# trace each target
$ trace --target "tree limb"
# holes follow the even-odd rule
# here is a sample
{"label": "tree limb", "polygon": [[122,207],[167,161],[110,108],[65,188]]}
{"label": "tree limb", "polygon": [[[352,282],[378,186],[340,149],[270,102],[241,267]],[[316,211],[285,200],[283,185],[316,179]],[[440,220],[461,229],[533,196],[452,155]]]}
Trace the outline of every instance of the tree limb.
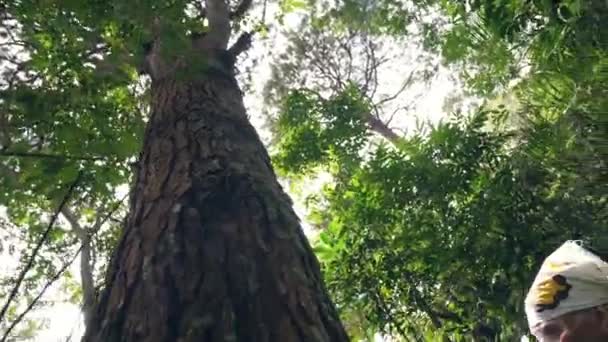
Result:
{"label": "tree limb", "polygon": [[226,50],[231,32],[229,8],[225,0],[206,0],[206,13],[209,24],[209,32],[204,37],[204,47],[210,49]]}
{"label": "tree limb", "polygon": [[26,157],[41,158],[60,159],[71,160],[94,161],[107,160],[107,157],[94,157],[76,156],[62,155],[32,152],[4,151],[0,150],[0,157],[4,156],[7,157]]}
{"label": "tree limb", "polygon": [[[79,224],[76,214],[72,212],[70,208],[64,207],[62,211],[63,215],[70,224],[72,228],[76,233],[80,240],[82,245],[81,249],[80,268],[80,272],[82,284],[83,295],[82,308],[85,320],[85,326],[88,326],[92,317],[92,312],[95,302],[95,292],[91,256],[92,247],[91,244],[91,237],[89,233],[89,230]],[[97,219],[93,228],[94,231],[98,229],[98,225],[101,220],[100,215],[97,215]]]}
{"label": "tree limb", "polygon": [[72,228],[79,238],[83,238],[81,237],[86,234],[86,230],[80,225],[78,221],[77,216],[71,209],[66,206],[64,206],[61,211],[61,213],[66,219],[70,224]]}
{"label": "tree limb", "polygon": [[[2,322],[5,318],[6,313],[10,305],[17,293],[24,279],[26,274],[33,266],[34,260],[43,244],[46,240],[59,214],[67,202],[82,177],[82,171],[80,171],[74,181],[70,186],[67,192],[61,202],[58,208],[53,215],[46,229],[38,241],[24,268],[20,273],[4,305],[0,311],[0,322]],[[4,337],[2,341],[5,341]]]}
{"label": "tree limb", "polygon": [[375,132],[381,135],[381,136],[395,145],[396,145],[403,139],[380,119],[370,113],[367,113],[366,118],[368,124],[371,131]]}
{"label": "tree limb", "polygon": [[242,53],[246,51],[251,47],[252,43],[252,33],[247,32],[243,32],[239,37],[235,43],[228,49],[228,51],[234,60]]}
{"label": "tree limb", "polygon": [[[403,138],[392,129],[386,123],[380,119],[378,114],[370,111],[362,113],[363,118],[371,131],[376,133],[394,145],[397,146],[402,139]],[[318,100],[327,101],[319,92],[312,89],[306,88],[301,88],[296,90],[309,93],[315,96]],[[371,108],[377,110],[375,106]]]}
{"label": "tree limb", "polygon": [[387,102],[394,100],[401,94],[409,87],[412,85],[414,79],[415,71],[416,70],[413,70],[406,79],[398,91],[392,95],[384,98],[377,102],[376,105],[379,106]]}
{"label": "tree limb", "polygon": [[252,3],[252,0],[241,0],[235,10],[231,12],[229,18],[232,20],[238,20],[242,18],[251,7]]}

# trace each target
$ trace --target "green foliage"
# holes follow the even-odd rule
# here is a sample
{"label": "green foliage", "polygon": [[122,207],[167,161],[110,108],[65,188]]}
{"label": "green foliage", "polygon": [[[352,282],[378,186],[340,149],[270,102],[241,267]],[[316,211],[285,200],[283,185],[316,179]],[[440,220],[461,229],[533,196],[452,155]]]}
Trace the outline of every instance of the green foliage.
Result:
{"label": "green foliage", "polygon": [[[54,212],[79,171],[85,171],[68,206],[78,221],[82,212],[81,227],[92,232],[93,223],[107,215],[115,202],[117,187],[128,183],[131,173],[129,162],[133,161],[139,151],[145,122],[141,110],[142,93],[135,85],[138,76],[132,65],[145,36],[142,19],[122,10],[120,6],[135,6],[137,2],[124,5],[113,2],[46,1],[42,4],[34,0],[5,3],[0,29],[3,42],[2,61],[3,80],[0,85],[0,205],[6,210],[7,216],[14,225],[8,229],[13,243],[22,246],[14,257],[22,268],[46,226],[49,215]],[[50,233],[26,279],[12,310],[19,308],[7,321],[8,325],[73,255],[82,241],[74,227],[59,221]],[[93,244],[95,258],[93,268],[104,268],[111,247],[96,247],[115,243],[106,233],[97,237]],[[13,273],[2,274],[2,294],[6,294],[13,285]],[[117,232],[118,224],[111,222],[104,224],[103,231]],[[64,278],[68,288],[74,288],[76,279]],[[100,271],[93,275],[99,283]],[[136,11],[141,16],[150,15],[143,11]]]}
{"label": "green foliage", "polygon": [[[469,341],[473,337],[514,341],[527,332],[521,301],[540,261],[555,247],[568,238],[601,241],[608,219],[608,143],[608,101],[607,8],[604,0],[528,1],[517,0],[469,1],[368,1],[342,0],[323,6],[320,1],[280,0],[280,11],[308,12],[306,42],[286,51],[293,60],[281,85],[279,114],[274,126],[273,162],[285,177],[313,177],[320,171],[331,173],[332,181],[308,202],[312,224],[324,228],[313,246],[323,265],[326,281],[353,337],[370,340],[378,330],[403,339]],[[196,1],[91,1],[23,0],[3,3],[2,35],[10,49],[1,50],[3,81],[0,90],[0,201],[13,225],[1,228],[11,237],[3,242],[4,250],[18,250],[10,255],[22,262],[43,231],[48,217],[80,170],[85,173],[70,206],[90,229],[115,206],[117,187],[126,185],[141,142],[145,121],[141,106],[146,97],[135,68],[143,53],[142,44],[152,38],[151,19],[160,13],[169,27],[162,52],[169,55],[184,51],[189,33],[205,31],[204,23],[188,13]],[[515,94],[518,112],[476,110],[469,118],[458,116],[387,146],[372,138],[370,121],[376,87],[384,82],[367,67],[384,58],[374,55],[379,45],[385,42],[422,42],[430,60],[441,57],[444,65],[457,71],[466,83],[466,91],[492,102],[496,95]],[[32,272],[26,277],[21,297],[27,302],[72,254],[81,240],[66,224],[60,224],[51,233]],[[114,219],[93,238],[96,276],[117,240],[119,223]],[[71,277],[65,277],[65,287],[75,301],[81,294]],[[0,298],[10,290],[12,275],[0,278]],[[38,324],[30,320],[22,326],[24,334],[32,335]],[[9,320],[19,314],[15,305],[9,309]],[[313,49],[318,42],[326,43],[331,49]],[[326,68],[325,75],[314,75],[317,67]],[[300,58],[310,48],[312,57]]]}
{"label": "green foliage", "polygon": [[[446,64],[457,64],[463,77],[467,81],[471,91],[485,96],[499,89],[504,89],[510,81],[528,73],[535,75],[546,71],[577,74],[586,69],[590,71],[605,55],[605,45],[608,40],[608,34],[603,27],[603,21],[608,13],[604,2],[600,0],[586,1],[574,0],[557,2],[506,0],[492,1],[482,0],[469,2],[453,1],[432,1],[400,2],[398,6],[392,1],[380,1],[366,7],[355,1],[343,0],[327,14],[326,19],[319,20],[321,24],[338,30],[351,29],[359,30],[363,26],[369,32],[412,36],[412,23],[418,24],[424,37],[425,47],[430,51],[440,51]],[[394,22],[393,17],[406,18],[399,22]],[[373,20],[377,14],[382,20]]]}
{"label": "green foliage", "polygon": [[[504,340],[517,340],[528,331],[523,310],[523,298],[543,258],[566,239],[583,239],[606,248],[603,237],[608,219],[608,145],[607,58],[607,31],[601,27],[608,14],[602,1],[444,1],[404,2],[399,8],[384,0],[360,7],[361,2],[344,0],[325,13],[315,13],[315,24],[341,33],[350,30],[376,34],[379,41],[386,34],[414,39],[422,32],[425,49],[441,54],[444,64],[458,70],[467,86],[466,91],[493,102],[497,95],[514,95],[516,104],[510,113],[501,107],[494,111],[479,109],[468,119],[459,116],[389,146],[369,140],[358,153],[347,153],[343,159],[329,159],[330,144],[294,137],[286,144],[283,135],[311,119],[310,133],[318,138],[318,115],[309,110],[300,111],[300,118],[278,127],[278,156],[308,148],[315,153],[284,159],[281,167],[300,176],[303,170],[330,170],[334,180],[308,202],[311,222],[322,229],[314,248],[324,267],[326,280],[353,337],[370,340],[369,332],[381,331],[406,340]],[[388,13],[385,20],[372,20],[377,13]],[[390,18],[398,15],[405,19],[396,25]],[[335,170],[348,169],[347,177]],[[331,167],[337,162],[349,167]]]}
{"label": "green foliage", "polygon": [[[326,251],[319,254],[325,267],[328,284],[339,304],[348,308],[364,308],[365,317],[376,317],[370,321],[380,328],[389,328],[397,335],[399,330],[425,330],[425,320],[429,331],[465,334],[483,327],[507,340],[515,339],[527,330],[522,310],[523,296],[545,254],[566,238],[594,237],[603,234],[601,228],[607,221],[591,214],[603,209],[603,204],[588,185],[579,184],[576,195],[552,191],[565,175],[546,171],[544,163],[550,162],[552,147],[545,137],[528,137],[535,143],[518,146],[511,152],[505,135],[483,131],[477,124],[484,121],[479,117],[462,128],[454,124],[443,124],[433,129],[427,138],[417,137],[408,140],[401,149],[379,148],[346,184],[331,189],[326,193],[330,206],[323,209],[330,223],[322,234],[319,245]],[[421,318],[408,322],[405,317],[414,313]],[[537,148],[538,155],[531,155],[529,150]]]}
{"label": "green foliage", "polygon": [[369,1],[365,2],[354,0],[345,0],[340,2],[339,7],[329,11],[326,18],[319,18],[319,24],[331,23],[334,29],[342,30],[357,29],[361,29],[373,34],[395,34],[402,33],[410,22],[415,19],[415,8],[409,7],[404,1],[389,0]]}
{"label": "green foliage", "polygon": [[344,169],[359,159],[359,152],[365,144],[368,138],[366,116],[370,112],[370,108],[355,86],[351,85],[340,93],[325,99],[318,94],[307,90],[293,90],[285,98],[276,125],[277,132],[276,145],[278,152],[273,159],[277,167],[282,171],[290,174],[311,169],[320,165],[327,165],[331,168]]}
{"label": "green foliage", "polygon": [[456,2],[444,1],[442,6],[453,23],[452,27],[444,33],[441,48],[447,63],[460,62],[464,63],[463,70],[473,90],[486,95],[499,87],[505,87],[510,80],[517,78],[528,72],[534,78],[544,79],[545,72],[556,73],[568,73],[578,78],[586,73],[585,69],[592,68],[605,54],[605,43],[608,38],[606,30],[602,29],[602,22],[608,13],[602,1],[566,1],[557,3],[545,1],[508,1],[476,1],[468,8]]}

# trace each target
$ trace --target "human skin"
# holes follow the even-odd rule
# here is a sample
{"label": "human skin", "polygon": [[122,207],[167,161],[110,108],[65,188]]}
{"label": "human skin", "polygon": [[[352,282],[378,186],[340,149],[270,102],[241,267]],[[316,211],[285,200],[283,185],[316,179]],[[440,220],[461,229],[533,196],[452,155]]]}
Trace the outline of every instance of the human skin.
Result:
{"label": "human skin", "polygon": [[568,313],[549,321],[540,323],[531,329],[532,334],[541,342],[597,342],[608,341],[608,307],[602,306]]}

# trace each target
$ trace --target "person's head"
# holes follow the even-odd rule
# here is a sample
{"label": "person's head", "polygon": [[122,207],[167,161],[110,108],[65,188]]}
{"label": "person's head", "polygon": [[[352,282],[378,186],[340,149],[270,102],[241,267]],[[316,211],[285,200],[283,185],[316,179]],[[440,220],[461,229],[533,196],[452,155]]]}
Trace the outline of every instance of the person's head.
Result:
{"label": "person's head", "polygon": [[608,264],[575,242],[568,241],[548,257],[544,262],[525,299],[525,308],[531,332],[537,339],[543,342],[552,342],[579,341],[583,342],[608,341]]}
{"label": "person's head", "polygon": [[608,341],[608,308],[605,304],[587,309],[566,313],[551,320],[540,322],[531,328],[531,332],[540,342],[597,342]]}

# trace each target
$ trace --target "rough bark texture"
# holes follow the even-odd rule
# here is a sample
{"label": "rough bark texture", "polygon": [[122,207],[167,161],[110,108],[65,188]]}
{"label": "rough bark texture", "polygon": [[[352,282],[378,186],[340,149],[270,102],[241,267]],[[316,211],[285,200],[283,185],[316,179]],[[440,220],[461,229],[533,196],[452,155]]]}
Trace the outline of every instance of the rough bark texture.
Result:
{"label": "rough bark texture", "polygon": [[162,342],[215,341],[348,341],[347,337],[324,287],[318,264],[292,208],[290,200],[278,184],[266,151],[253,127],[248,122],[240,91],[233,77],[217,74],[205,74],[196,79],[178,81],[173,77],[154,80],[152,110],[123,238],[113,258],[105,289],[100,299],[93,324],[88,329],[83,341],[92,342],[127,341]]}

